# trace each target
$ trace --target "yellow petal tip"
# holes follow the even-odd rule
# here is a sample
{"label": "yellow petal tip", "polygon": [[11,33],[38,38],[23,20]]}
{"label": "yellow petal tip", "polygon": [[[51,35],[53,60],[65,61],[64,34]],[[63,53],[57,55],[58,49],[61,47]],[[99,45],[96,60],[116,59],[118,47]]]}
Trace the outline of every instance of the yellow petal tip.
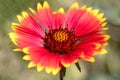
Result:
{"label": "yellow petal tip", "polygon": [[92,7],[89,7],[86,9],[88,12],[92,10]]}
{"label": "yellow petal tip", "polygon": [[70,65],[70,63],[62,63],[64,67],[69,67]]}
{"label": "yellow petal tip", "polygon": [[44,1],[43,6],[43,8],[50,8],[50,6],[48,2],[46,1]]}
{"label": "yellow petal tip", "polygon": [[95,58],[91,57],[88,59],[86,60],[90,62],[95,62]]}
{"label": "yellow petal tip", "polygon": [[100,52],[100,54],[107,54],[107,50],[106,49],[102,49]]}
{"label": "yellow petal tip", "polygon": [[37,10],[43,9],[42,8],[42,7],[41,3],[37,3]]}
{"label": "yellow petal tip", "polygon": [[21,51],[21,49],[17,48],[18,49],[13,49],[13,51]]}
{"label": "yellow petal tip", "polygon": [[25,48],[23,48],[23,52],[27,54],[29,54],[28,50],[30,49],[27,47]]}
{"label": "yellow petal tip", "polygon": [[28,15],[28,13],[24,11],[22,12],[22,16],[26,18]]}
{"label": "yellow petal tip", "polygon": [[104,34],[104,40],[108,40],[111,36],[106,34],[105,36]]}
{"label": "yellow petal tip", "polygon": [[59,72],[61,68],[56,68],[58,69],[52,69],[52,74],[55,75]]}
{"label": "yellow petal tip", "polygon": [[94,16],[98,15],[99,11],[99,9],[95,9],[91,11]]}
{"label": "yellow petal tip", "polygon": [[74,8],[78,9],[79,7],[79,6],[78,2],[75,2],[75,4],[74,2],[70,8]]}
{"label": "yellow petal tip", "polygon": [[79,9],[86,9],[86,7],[88,6],[84,5]]}
{"label": "yellow petal tip", "polygon": [[50,72],[51,74],[52,68],[47,67],[45,68],[46,72],[47,73],[49,74]]}
{"label": "yellow petal tip", "polygon": [[28,9],[34,14],[36,11],[34,9],[30,8]]}
{"label": "yellow petal tip", "polygon": [[41,72],[42,71],[44,67],[38,64],[37,67],[37,72]]}
{"label": "yellow petal tip", "polygon": [[101,13],[97,15],[97,18],[101,20],[101,19],[104,15],[104,13]]}
{"label": "yellow petal tip", "polygon": [[18,15],[17,14],[18,21],[21,22],[23,20],[22,16]]}
{"label": "yellow petal tip", "polygon": [[61,8],[57,11],[64,14],[64,10],[65,9]]}
{"label": "yellow petal tip", "polygon": [[31,61],[28,65],[28,68],[31,68],[36,66],[36,64],[32,62]]}
{"label": "yellow petal tip", "polygon": [[25,55],[24,57],[23,55],[23,60],[30,60],[30,56],[29,55]]}

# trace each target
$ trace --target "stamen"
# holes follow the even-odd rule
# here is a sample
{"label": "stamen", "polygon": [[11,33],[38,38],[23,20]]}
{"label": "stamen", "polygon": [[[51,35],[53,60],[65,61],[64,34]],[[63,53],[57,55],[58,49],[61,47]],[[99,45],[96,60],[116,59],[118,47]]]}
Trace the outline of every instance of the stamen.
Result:
{"label": "stamen", "polygon": [[61,42],[68,40],[68,33],[64,31],[58,31],[54,33],[53,36],[53,37],[56,41]]}
{"label": "stamen", "polygon": [[66,28],[64,29],[58,29],[52,30],[52,29],[48,31],[50,32],[46,33],[44,40],[44,44],[45,48],[46,48],[51,52],[62,54],[70,52],[74,47],[75,43],[76,43],[74,31],[70,31]]}

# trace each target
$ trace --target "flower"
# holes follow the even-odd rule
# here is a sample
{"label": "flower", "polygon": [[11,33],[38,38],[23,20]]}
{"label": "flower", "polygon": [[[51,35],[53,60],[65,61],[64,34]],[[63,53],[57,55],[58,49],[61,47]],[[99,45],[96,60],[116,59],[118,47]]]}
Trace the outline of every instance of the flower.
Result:
{"label": "flower", "polygon": [[9,33],[9,35],[13,43],[19,47],[13,51],[22,51],[26,54],[23,57],[24,60],[28,60],[31,62],[28,64],[28,68],[37,67],[37,71],[39,72],[45,69],[47,73],[51,73],[55,75],[64,67],[66,68],[70,66],[70,64],[77,63],[78,59],[87,61],[91,62],[95,62],[94,56],[100,54],[104,54],[108,52],[103,47],[107,45],[106,39],[107,40],[111,37],[103,32],[108,29],[104,27],[106,25],[106,21],[105,23],[106,18],[102,17],[105,15],[103,13],[99,13],[99,9],[93,9],[90,7],[83,6],[79,9],[78,3],[76,2],[70,7],[66,13],[65,13],[63,8],[61,8],[57,11],[53,13],[47,1],[44,1],[43,6],[39,3],[37,5],[37,11],[36,11],[31,8],[30,9],[31,13],[33,14],[23,11],[22,13],[22,17],[21,15],[17,15],[18,21],[19,19],[19,24],[17,23],[12,23],[12,28],[14,32]]}

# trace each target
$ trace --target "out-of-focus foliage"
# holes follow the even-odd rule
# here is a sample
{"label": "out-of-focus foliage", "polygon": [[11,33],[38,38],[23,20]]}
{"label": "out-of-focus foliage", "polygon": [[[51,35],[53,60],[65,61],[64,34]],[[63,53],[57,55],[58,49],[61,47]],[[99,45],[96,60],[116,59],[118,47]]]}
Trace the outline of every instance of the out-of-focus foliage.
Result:
{"label": "out-of-focus foliage", "polygon": [[[99,8],[101,12],[104,12],[107,19],[108,25],[105,27],[109,27],[109,30],[106,32],[111,35],[111,39],[109,41],[109,46],[107,47],[108,53],[107,55],[102,55],[96,56],[96,62],[94,63],[79,62],[81,66],[82,72],[80,73],[74,65],[71,65],[71,67],[67,69],[65,80],[120,80],[120,48],[120,4],[119,6],[120,0],[47,0],[50,4],[51,5],[53,10],[57,10],[61,7],[64,7],[66,11],[70,5],[74,2],[76,1],[79,2],[80,6],[85,5],[91,6],[94,8]],[[10,26],[12,22],[17,22],[16,16],[17,14],[21,14],[21,11],[29,11],[28,8],[31,7],[35,9],[36,9],[36,5],[38,1],[39,2],[43,3],[44,0],[0,0],[0,80],[58,80],[58,76],[60,75],[53,76],[50,74],[51,75],[46,74],[43,70],[41,73],[37,73],[35,69],[27,69],[27,66],[28,62],[22,60],[22,53],[18,52],[14,52],[13,53],[12,48],[9,44],[10,40],[8,34],[11,30],[11,28]]]}

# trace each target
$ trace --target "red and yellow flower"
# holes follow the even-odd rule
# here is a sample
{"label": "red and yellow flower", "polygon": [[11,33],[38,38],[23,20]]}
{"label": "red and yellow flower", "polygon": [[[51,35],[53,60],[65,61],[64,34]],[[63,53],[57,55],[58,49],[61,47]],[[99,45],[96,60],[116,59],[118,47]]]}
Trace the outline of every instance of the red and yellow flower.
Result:
{"label": "red and yellow flower", "polygon": [[57,12],[52,12],[52,11],[48,3],[49,2],[44,1],[43,6],[39,3],[37,5],[37,11],[36,11],[31,8],[30,7],[30,11],[33,13],[28,13],[24,11],[22,13],[22,17],[21,15],[17,15],[18,21],[19,19],[19,24],[15,23],[12,23],[12,28],[14,32],[9,33],[9,35],[13,43],[19,47],[13,51],[23,51],[25,54],[23,58],[24,60],[28,60],[31,62],[28,64],[28,68],[37,67],[37,71],[39,72],[44,69],[45,69],[47,73],[51,73],[55,75],[60,71],[62,67],[69,67],[71,63],[72,64],[78,62],[78,59],[93,62],[95,61],[94,56],[100,54],[104,54],[108,52],[103,47],[107,45],[106,39],[107,40],[111,37],[103,32],[108,29],[104,27],[106,25],[106,21],[105,23],[106,18],[102,17],[105,15],[103,13],[99,13],[99,9],[93,9],[90,7],[83,6],[80,9],[77,2],[72,5],[65,14],[63,7],[62,9],[61,7]]}

